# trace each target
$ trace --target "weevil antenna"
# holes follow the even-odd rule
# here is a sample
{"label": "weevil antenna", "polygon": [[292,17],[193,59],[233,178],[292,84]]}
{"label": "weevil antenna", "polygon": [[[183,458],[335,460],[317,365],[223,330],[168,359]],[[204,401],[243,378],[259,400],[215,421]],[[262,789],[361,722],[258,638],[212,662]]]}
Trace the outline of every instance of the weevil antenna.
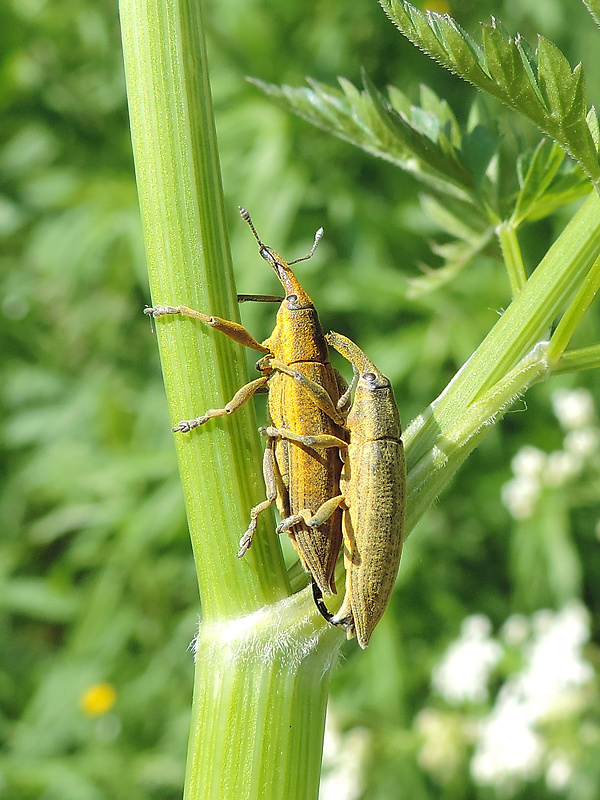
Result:
{"label": "weevil antenna", "polygon": [[241,216],[247,223],[251,229],[261,249],[265,247],[265,246],[258,235],[251,218],[249,212],[245,209],[240,206],[238,208]]}
{"label": "weevil antenna", "polygon": [[309,253],[303,257],[297,259],[287,263],[291,265],[310,259],[314,253],[324,233],[323,226],[316,232],[313,245]]}

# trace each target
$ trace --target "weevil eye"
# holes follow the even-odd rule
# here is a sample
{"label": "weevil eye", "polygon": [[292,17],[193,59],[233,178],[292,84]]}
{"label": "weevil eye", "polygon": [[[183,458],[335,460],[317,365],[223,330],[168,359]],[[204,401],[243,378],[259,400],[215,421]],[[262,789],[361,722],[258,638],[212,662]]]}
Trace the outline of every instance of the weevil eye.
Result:
{"label": "weevil eye", "polygon": [[298,300],[298,296],[295,294],[291,294],[286,296],[287,306],[290,311],[300,310],[302,307]]}
{"label": "weevil eye", "polygon": [[381,389],[389,388],[390,384],[388,380],[385,376],[376,374],[371,372],[367,372],[362,374],[362,378],[365,382],[370,390],[374,391]]}

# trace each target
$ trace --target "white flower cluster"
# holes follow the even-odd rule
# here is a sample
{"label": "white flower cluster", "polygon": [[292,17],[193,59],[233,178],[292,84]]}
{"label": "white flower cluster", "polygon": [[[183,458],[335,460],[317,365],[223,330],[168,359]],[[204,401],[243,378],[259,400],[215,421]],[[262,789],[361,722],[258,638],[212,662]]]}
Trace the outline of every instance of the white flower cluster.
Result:
{"label": "white flower cluster", "polygon": [[465,619],[458,640],[452,644],[433,671],[432,686],[449,704],[457,706],[465,702],[486,702],[490,675],[506,651],[519,647],[523,666],[503,683],[487,716],[478,718],[471,712],[460,717],[458,711],[450,713],[426,707],[416,718],[415,725],[423,740],[420,756],[421,765],[442,781],[449,779],[461,760],[461,745],[464,754],[469,744],[475,744],[470,763],[471,776],[476,784],[493,787],[504,798],[520,788],[524,782],[537,779],[543,774],[550,789],[558,792],[569,787],[573,768],[567,754],[551,746],[544,734],[544,725],[568,720],[580,713],[586,701],[586,692],[595,677],[593,666],[583,658],[581,651],[590,636],[590,622],[587,608],[574,600],[558,612],[539,611],[530,619],[518,614],[508,619],[498,640],[489,637],[491,626],[486,617],[479,615]]}
{"label": "white flower cluster", "polygon": [[568,718],[579,711],[582,698],[581,688],[589,684],[594,678],[594,668],[581,656],[581,649],[590,637],[588,609],[574,600],[557,613],[545,610],[536,613],[532,620],[532,639],[524,646],[524,667],[506,681],[499,692],[490,715],[481,723],[479,739],[471,763],[471,773],[476,783],[493,785],[497,788],[510,789],[523,781],[537,778],[545,767],[547,783],[554,788],[568,784],[571,770],[565,757],[559,753],[549,753],[547,744],[540,731],[540,724],[558,718]]}
{"label": "white flower cluster", "polygon": [[504,654],[499,643],[490,638],[491,624],[486,615],[473,615],[463,620],[460,637],[449,647],[443,659],[433,670],[432,683],[435,690],[451,704],[455,704],[467,701],[483,704],[488,698],[488,690],[487,686],[489,675]]}
{"label": "white flower cluster", "polygon": [[361,796],[364,789],[364,776],[363,763],[370,736],[369,730],[362,728],[354,728],[345,733],[340,731],[334,712],[329,706],[326,720],[323,757],[323,773],[320,785],[319,800],[356,800]]}
{"label": "white flower cluster", "polygon": [[600,431],[595,424],[596,414],[593,399],[590,393],[584,389],[578,389],[571,391],[562,389],[556,391],[552,396],[553,410],[565,433],[563,448],[548,454],[532,446],[525,446],[516,454],[511,465],[515,476],[502,487],[502,501],[515,519],[525,519],[532,516],[545,488],[556,488],[564,485],[581,473],[587,460],[597,451],[600,444]]}

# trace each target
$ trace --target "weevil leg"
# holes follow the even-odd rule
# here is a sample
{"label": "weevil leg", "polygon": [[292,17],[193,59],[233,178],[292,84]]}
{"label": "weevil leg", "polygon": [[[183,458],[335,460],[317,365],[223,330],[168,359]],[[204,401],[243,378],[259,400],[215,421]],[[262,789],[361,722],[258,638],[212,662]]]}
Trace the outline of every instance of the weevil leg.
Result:
{"label": "weevil leg", "polygon": [[212,418],[231,414],[241,407],[245,403],[258,391],[265,386],[268,381],[268,376],[263,376],[242,386],[236,393],[230,402],[220,409],[210,409],[206,411],[204,415],[188,420],[182,420],[171,430],[174,432],[182,432],[186,433],[202,425]]}
{"label": "weevil leg", "polygon": [[238,303],[251,302],[281,303],[285,298],[279,295],[270,295],[248,294],[238,294],[237,299]]}
{"label": "weevil leg", "polygon": [[328,416],[337,424],[343,426],[345,422],[345,416],[335,405],[331,399],[325,388],[310,379],[301,372],[287,365],[278,359],[273,358],[268,361],[272,369],[277,370],[288,375],[305,388],[311,397],[316,406]]}
{"label": "weevil leg", "polygon": [[344,377],[338,371],[334,369],[334,373],[338,389],[338,393],[339,399],[336,405],[342,414],[346,417],[349,411],[350,405],[351,393],[354,387],[353,382],[349,387]]}
{"label": "weevil leg", "polygon": [[313,598],[317,609],[327,622],[335,626],[341,626],[346,628],[347,637],[351,638],[356,635],[353,617],[351,613],[340,616],[340,613],[345,605],[345,600],[343,608],[336,614],[332,614],[325,604],[322,592],[319,586],[313,580],[312,587]]}
{"label": "weevil leg", "polygon": [[314,514],[310,509],[303,509],[281,521],[276,529],[276,533],[280,535],[286,532],[296,524],[303,522],[310,528],[315,529],[329,519],[345,500],[345,495],[339,495],[324,502]]}
{"label": "weevil leg", "polygon": [[350,405],[351,395],[356,387],[360,376],[356,366],[352,363],[353,373],[353,377],[350,384],[341,395],[337,403],[338,409],[347,414]]}
{"label": "weevil leg", "polygon": [[312,584],[312,588],[313,598],[317,609],[325,619],[328,622],[332,624],[338,624],[333,622],[334,614],[332,614],[326,606],[323,597],[323,593],[318,585],[313,579]]}
{"label": "weevil leg", "polygon": [[267,426],[258,428],[261,435],[271,438],[282,438],[312,448],[333,448],[335,447],[344,449],[348,447],[348,443],[333,435],[324,434],[314,435],[300,435],[288,429],[277,429],[273,427]]}
{"label": "weevil leg", "polygon": [[220,331],[235,341],[248,348],[256,350],[263,353],[270,353],[269,349],[255,339],[243,326],[238,323],[220,318],[215,316],[210,316],[194,310],[185,306],[178,306],[157,305],[157,306],[144,309],[144,313],[155,318],[166,315],[173,315],[177,314],[199,320]]}
{"label": "weevil leg", "polygon": [[250,549],[257,525],[258,517],[274,503],[278,496],[280,479],[274,454],[273,447],[273,442],[271,439],[267,444],[263,458],[263,473],[266,490],[266,499],[251,509],[250,517],[251,517],[250,523],[246,531],[240,540],[239,544],[240,548],[237,554],[238,559],[242,557]]}

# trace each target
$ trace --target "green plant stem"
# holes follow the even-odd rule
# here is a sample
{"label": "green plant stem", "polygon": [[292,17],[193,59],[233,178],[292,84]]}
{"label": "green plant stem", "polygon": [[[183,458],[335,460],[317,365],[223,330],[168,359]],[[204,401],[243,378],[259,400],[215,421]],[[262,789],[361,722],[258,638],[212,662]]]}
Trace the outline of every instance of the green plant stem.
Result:
{"label": "green plant stem", "polygon": [[551,368],[562,356],[583,316],[594,299],[600,287],[600,256],[592,266],[573,300],[570,304],[553,333],[548,355]]}
{"label": "green plant stem", "polygon": [[[547,377],[549,370],[547,352],[549,342],[540,342],[505,376],[475,401],[471,403],[439,432],[433,442],[431,449],[412,465],[407,474],[407,513],[405,536],[409,535],[418,521],[469,455],[477,446],[491,425],[498,421],[515,400],[533,384]],[[411,455],[413,423],[405,437],[407,456]]]}
{"label": "green plant stem", "polygon": [[504,221],[497,226],[496,230],[500,243],[505,264],[509,278],[513,297],[515,297],[525,284],[527,280],[525,269],[515,227],[509,221]]}
{"label": "green plant stem", "polygon": [[561,358],[552,365],[552,374],[557,375],[575,372],[586,369],[600,368],[600,345],[594,345],[584,348],[580,348],[570,351],[565,352]]}
{"label": "green plant stem", "polygon": [[[219,625],[217,630],[201,625],[198,643],[205,678],[196,681],[192,718],[197,722],[193,729],[188,760],[186,800],[205,798],[261,800],[314,800],[318,793],[325,714],[330,674],[342,636],[340,630],[317,623],[311,589],[306,590],[242,620]],[[207,675],[220,677],[218,683],[207,679]],[[219,703],[214,701],[218,691]]]}
{"label": "green plant stem", "polygon": [[590,196],[567,226],[519,293],[480,346],[437,399],[409,426],[404,435],[408,472],[408,488],[407,535],[481,438],[487,425],[499,418],[510,402],[532,384],[549,374],[547,344],[539,344],[547,336],[554,318],[578,292],[600,250],[600,200],[595,193]]}
{"label": "green plant stem", "polygon": [[[325,624],[306,591],[291,597],[277,536],[262,521],[249,554],[236,560],[239,539],[248,524],[250,507],[264,498],[259,441],[251,402],[237,412],[188,435],[175,435],[202,604],[202,623],[197,645],[195,695],[187,774],[186,798],[265,798],[313,800],[317,795],[329,671],[343,634]],[[238,315],[226,228],[215,129],[199,0],[120,0],[123,46],[136,173],[153,304],[184,305],[233,320]],[[200,322],[175,317],[161,317],[155,321],[163,372],[173,424],[225,404],[247,379],[243,348]]]}
{"label": "green plant stem", "polygon": [[[238,314],[225,221],[217,148],[199,6],[194,1],[122,0],[120,8],[134,156],[153,303],[182,304],[235,320]],[[288,592],[279,546],[274,537],[260,531],[248,559],[235,560],[239,538],[247,526],[249,508],[265,496],[260,477],[260,447],[251,403],[237,414],[190,435],[175,436],[200,587],[203,617],[207,621],[250,612]],[[191,320],[164,317],[155,320],[162,366],[173,423],[202,413],[208,408],[224,405],[247,379],[242,349],[221,334]]]}

